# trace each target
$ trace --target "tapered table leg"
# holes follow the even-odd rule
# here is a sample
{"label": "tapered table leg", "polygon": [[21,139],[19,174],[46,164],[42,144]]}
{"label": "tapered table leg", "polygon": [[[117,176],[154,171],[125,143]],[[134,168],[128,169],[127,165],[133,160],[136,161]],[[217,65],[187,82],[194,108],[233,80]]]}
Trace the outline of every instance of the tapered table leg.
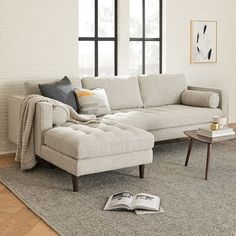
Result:
{"label": "tapered table leg", "polygon": [[189,160],[192,148],[193,140],[193,138],[190,138],[189,146],[186,158],[185,165],[186,167],[188,164]]}
{"label": "tapered table leg", "polygon": [[208,176],[208,172],[210,160],[211,153],[212,145],[211,143],[208,143],[207,155],[206,166],[205,176],[205,180],[207,180]]}

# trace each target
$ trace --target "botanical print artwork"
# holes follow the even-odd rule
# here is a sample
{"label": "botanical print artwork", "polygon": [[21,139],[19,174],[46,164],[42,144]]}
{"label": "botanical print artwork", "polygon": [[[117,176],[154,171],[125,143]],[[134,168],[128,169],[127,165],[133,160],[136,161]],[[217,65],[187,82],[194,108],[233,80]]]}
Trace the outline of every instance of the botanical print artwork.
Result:
{"label": "botanical print artwork", "polygon": [[215,21],[191,21],[191,63],[213,63],[217,61],[217,22]]}

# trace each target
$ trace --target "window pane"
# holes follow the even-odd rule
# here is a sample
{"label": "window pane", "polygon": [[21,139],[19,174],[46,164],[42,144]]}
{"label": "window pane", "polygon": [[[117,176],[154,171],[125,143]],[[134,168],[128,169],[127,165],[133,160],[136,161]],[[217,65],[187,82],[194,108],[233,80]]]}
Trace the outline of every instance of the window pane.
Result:
{"label": "window pane", "polygon": [[130,64],[130,73],[133,74],[142,74],[142,42],[137,42],[131,41],[130,43],[129,41],[130,47],[130,54],[129,52],[130,58],[129,57]]}
{"label": "window pane", "polygon": [[99,76],[104,75],[114,75],[114,42],[101,41],[99,42],[98,43],[98,62]]}
{"label": "window pane", "polygon": [[79,72],[80,76],[85,76],[90,75],[94,76],[94,42],[86,41],[79,41]]}
{"label": "window pane", "polygon": [[142,0],[130,0],[130,19],[129,27],[130,37],[142,37]]}
{"label": "window pane", "polygon": [[145,0],[145,25],[146,33],[145,31],[146,37],[156,38],[159,37],[159,1],[155,0]]}
{"label": "window pane", "polygon": [[79,37],[93,37],[95,33],[94,28],[94,19],[95,15],[94,4],[94,0],[79,0]]}
{"label": "window pane", "polygon": [[146,56],[145,61],[145,73],[148,74],[152,73],[159,74],[159,42],[155,42],[147,41],[145,43],[145,52]]}
{"label": "window pane", "polygon": [[98,33],[99,37],[114,37],[114,0],[99,0],[98,3]]}

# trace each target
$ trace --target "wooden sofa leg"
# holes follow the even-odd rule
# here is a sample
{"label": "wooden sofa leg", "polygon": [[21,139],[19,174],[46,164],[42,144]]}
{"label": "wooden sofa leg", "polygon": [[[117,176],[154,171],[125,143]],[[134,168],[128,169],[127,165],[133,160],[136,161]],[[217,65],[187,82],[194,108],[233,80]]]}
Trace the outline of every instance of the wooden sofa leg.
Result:
{"label": "wooden sofa leg", "polygon": [[80,177],[73,175],[72,174],[72,178],[73,190],[74,192],[78,192],[78,178]]}
{"label": "wooden sofa leg", "polygon": [[145,165],[139,165],[139,172],[140,178],[144,178],[144,173]]}

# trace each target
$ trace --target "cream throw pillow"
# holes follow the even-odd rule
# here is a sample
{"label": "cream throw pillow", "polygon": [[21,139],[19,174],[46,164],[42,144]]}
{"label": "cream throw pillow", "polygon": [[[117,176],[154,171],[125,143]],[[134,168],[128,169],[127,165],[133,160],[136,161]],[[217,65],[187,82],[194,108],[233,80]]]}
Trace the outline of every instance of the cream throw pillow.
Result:
{"label": "cream throw pillow", "polygon": [[79,112],[83,114],[93,114],[97,116],[101,116],[107,114],[109,114],[111,110],[109,105],[106,93],[104,89],[98,88],[92,90],[79,88],[77,88],[76,87],[75,92],[79,106]]}

